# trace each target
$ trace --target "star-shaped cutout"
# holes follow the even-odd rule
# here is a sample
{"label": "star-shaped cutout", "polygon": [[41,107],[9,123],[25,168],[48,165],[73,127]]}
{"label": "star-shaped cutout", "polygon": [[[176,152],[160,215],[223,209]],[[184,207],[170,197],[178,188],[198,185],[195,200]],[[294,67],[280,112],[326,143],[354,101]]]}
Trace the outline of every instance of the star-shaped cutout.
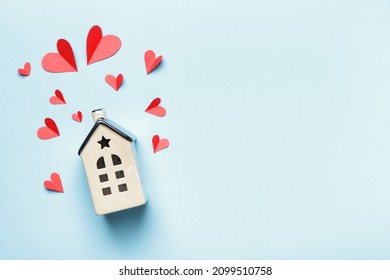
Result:
{"label": "star-shaped cutout", "polygon": [[98,140],[97,143],[99,143],[101,145],[101,149],[105,148],[106,147],[110,148],[108,147],[110,147],[109,143],[111,139],[106,139],[103,135],[102,138],[99,142]]}

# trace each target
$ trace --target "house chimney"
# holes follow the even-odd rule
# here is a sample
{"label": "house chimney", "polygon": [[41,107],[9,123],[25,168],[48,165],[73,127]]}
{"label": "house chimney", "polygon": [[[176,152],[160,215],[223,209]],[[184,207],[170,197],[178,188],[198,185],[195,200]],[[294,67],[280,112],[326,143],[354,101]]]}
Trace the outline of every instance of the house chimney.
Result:
{"label": "house chimney", "polygon": [[95,122],[99,120],[100,119],[106,119],[106,116],[105,111],[102,107],[101,109],[97,109],[92,111],[92,116]]}

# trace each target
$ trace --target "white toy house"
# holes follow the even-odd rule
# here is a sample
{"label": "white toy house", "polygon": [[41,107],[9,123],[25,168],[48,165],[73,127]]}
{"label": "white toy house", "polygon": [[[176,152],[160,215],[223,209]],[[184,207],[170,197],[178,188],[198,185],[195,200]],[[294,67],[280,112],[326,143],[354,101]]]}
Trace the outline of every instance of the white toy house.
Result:
{"label": "white toy house", "polygon": [[92,198],[95,208],[96,214],[101,215],[110,213],[146,204],[147,198],[142,185],[140,172],[137,163],[138,162],[135,144],[136,139],[133,135],[109,120],[107,120],[103,109],[91,111],[95,124],[81,146],[78,152],[83,162]]}

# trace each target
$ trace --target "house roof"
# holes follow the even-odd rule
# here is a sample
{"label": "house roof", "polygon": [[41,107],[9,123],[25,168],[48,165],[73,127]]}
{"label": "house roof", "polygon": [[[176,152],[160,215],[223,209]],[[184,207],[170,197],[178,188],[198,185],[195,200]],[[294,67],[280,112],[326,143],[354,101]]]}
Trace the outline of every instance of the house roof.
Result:
{"label": "house roof", "polygon": [[103,125],[112,130],[122,137],[131,142],[135,141],[136,137],[131,133],[115,123],[109,120],[105,119],[100,119],[95,122],[95,124],[89,133],[79,149],[78,154],[79,155],[80,155],[92,136],[99,125]]}

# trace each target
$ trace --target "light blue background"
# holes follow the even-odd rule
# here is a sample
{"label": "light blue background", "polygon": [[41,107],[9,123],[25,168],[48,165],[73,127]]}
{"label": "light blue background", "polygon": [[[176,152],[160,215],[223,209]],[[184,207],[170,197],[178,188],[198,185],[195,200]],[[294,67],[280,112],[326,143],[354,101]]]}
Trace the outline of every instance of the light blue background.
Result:
{"label": "light blue background", "polygon": [[[390,259],[390,2],[375,0],[294,1],[288,0],[250,1],[90,1],[1,1],[0,6],[1,65],[0,101],[2,106],[0,201],[0,259]],[[78,149],[93,123],[89,111],[104,106],[109,118],[138,135],[138,147],[149,198],[148,206],[105,216],[95,215]],[[85,42],[89,27],[98,23],[106,34],[114,34],[122,38],[122,48],[114,57],[86,67]],[[56,51],[56,40],[65,37],[74,48],[79,73],[50,74],[40,67],[43,54]],[[57,122],[62,136],[48,141],[40,141],[35,134],[46,116]],[[164,56],[162,65],[147,77],[145,73],[143,54],[149,48]],[[42,187],[53,171],[62,176],[65,194],[49,192]],[[160,118],[144,113],[145,109],[154,97],[161,97],[168,116]],[[170,140],[170,148],[153,155],[151,140],[154,133]],[[124,74],[125,82],[117,93],[104,82],[105,74]],[[53,106],[48,101],[56,89],[61,89],[67,102],[66,106]],[[16,72],[28,60],[32,65],[31,77],[22,78]],[[73,121],[70,115],[79,109],[85,114],[82,125]]]}

